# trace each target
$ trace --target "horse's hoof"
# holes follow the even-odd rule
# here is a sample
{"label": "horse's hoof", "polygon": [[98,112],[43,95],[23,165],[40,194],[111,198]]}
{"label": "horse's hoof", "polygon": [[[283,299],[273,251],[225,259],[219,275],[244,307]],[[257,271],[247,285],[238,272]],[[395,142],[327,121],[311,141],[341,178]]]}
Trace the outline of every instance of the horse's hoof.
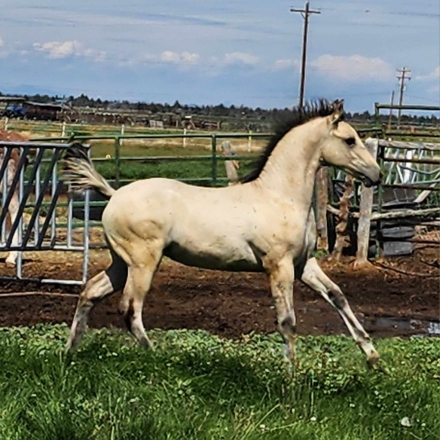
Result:
{"label": "horse's hoof", "polygon": [[370,369],[377,365],[380,359],[380,357],[378,353],[376,352],[374,352],[370,354],[367,360],[367,363]]}
{"label": "horse's hoof", "polygon": [[6,260],[5,264],[7,268],[15,268],[16,266],[16,265],[15,261],[10,261]]}

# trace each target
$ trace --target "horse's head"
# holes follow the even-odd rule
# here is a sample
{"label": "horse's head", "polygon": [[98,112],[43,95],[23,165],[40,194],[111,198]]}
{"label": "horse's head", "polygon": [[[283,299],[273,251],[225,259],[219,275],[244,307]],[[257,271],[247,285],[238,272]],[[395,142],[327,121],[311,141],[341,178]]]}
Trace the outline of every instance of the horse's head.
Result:
{"label": "horse's head", "polygon": [[380,183],[381,177],[381,170],[375,159],[366,148],[356,131],[352,126],[343,120],[343,101],[336,100],[333,104],[333,113],[326,117],[328,128],[328,135],[322,143],[321,159],[324,163],[338,167],[362,181],[367,186],[372,186]]}

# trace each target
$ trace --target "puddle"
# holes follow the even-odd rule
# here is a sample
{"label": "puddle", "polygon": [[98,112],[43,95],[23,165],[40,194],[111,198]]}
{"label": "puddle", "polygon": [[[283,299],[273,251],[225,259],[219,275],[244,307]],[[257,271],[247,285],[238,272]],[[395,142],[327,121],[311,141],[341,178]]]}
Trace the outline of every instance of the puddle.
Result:
{"label": "puddle", "polygon": [[440,321],[430,321],[407,318],[379,317],[373,320],[372,324],[377,327],[387,328],[391,328],[399,330],[404,330],[418,332],[422,332],[417,336],[429,336],[440,335]]}
{"label": "puddle", "polygon": [[440,335],[440,322],[429,322],[429,324],[427,330],[429,334],[434,335]]}

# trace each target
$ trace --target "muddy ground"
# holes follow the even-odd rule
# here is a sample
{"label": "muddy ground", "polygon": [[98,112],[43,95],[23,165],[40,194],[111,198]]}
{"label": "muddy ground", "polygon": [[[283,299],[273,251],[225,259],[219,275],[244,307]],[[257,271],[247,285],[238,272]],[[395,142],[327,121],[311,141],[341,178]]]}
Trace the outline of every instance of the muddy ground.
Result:
{"label": "muddy ground", "polygon": [[[146,328],[177,329],[204,329],[225,337],[236,337],[251,332],[272,332],[276,330],[276,316],[266,277],[262,274],[217,272],[186,267],[166,260],[156,275],[152,289],[146,298],[144,310],[144,321]],[[341,263],[323,260],[321,263],[326,272],[344,291],[352,308],[369,333],[375,337],[406,336],[416,334],[427,334],[428,322],[439,322],[440,310],[440,257],[438,248],[425,247],[416,251],[412,257],[394,258],[366,268],[354,270],[351,259],[345,258]],[[33,325],[37,323],[71,323],[77,299],[73,296],[67,296],[58,294],[77,294],[80,288],[72,286],[40,285],[36,283],[21,284],[0,280],[0,326]],[[298,333],[302,335],[348,334],[338,315],[318,294],[296,281],[294,296]],[[50,252],[33,256],[27,255],[23,267],[24,275],[28,277],[80,278],[81,256],[72,254],[58,254]],[[90,323],[92,327],[124,327],[123,318],[118,314],[119,292],[99,304],[92,313]],[[107,251],[93,251],[89,274],[94,274],[106,267],[109,261]],[[0,273],[13,275],[15,270],[6,268],[3,257],[0,261]],[[18,292],[29,292],[24,295],[9,295]],[[393,323],[387,318],[397,319]]]}

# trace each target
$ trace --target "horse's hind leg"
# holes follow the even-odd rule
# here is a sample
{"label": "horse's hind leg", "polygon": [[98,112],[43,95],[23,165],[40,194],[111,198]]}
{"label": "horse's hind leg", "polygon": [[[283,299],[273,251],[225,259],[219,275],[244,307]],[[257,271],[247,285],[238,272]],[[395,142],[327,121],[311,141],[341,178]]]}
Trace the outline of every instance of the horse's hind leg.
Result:
{"label": "horse's hind leg", "polygon": [[107,270],[101,272],[88,281],[84,290],[80,295],[66,348],[66,351],[76,347],[79,343],[86,328],[89,314],[92,308],[101,300],[105,297],[123,288],[127,278],[127,267],[124,261],[112,251],[113,262]]}
{"label": "horse's hind leg", "polygon": [[353,313],[344,294],[342,292],[338,285],[329,279],[319,266],[315,258],[310,258],[306,264],[301,279],[304,283],[323,296],[331,305],[337,309],[352,336],[367,357],[367,361],[371,366],[379,360],[379,355],[370,340],[369,336]]}
{"label": "horse's hind leg", "polygon": [[143,346],[147,348],[152,348],[152,345],[145,331],[142,319],[142,310],[145,297],[151,286],[152,280],[161,260],[162,254],[162,247],[160,243],[150,243],[147,250],[140,252],[141,257],[138,262],[133,260],[128,270],[127,282],[124,289],[120,305],[120,312],[124,314],[127,327],[136,340]]}
{"label": "horse's hind leg", "polygon": [[150,288],[155,271],[155,267],[129,267],[127,282],[123,293],[123,297],[121,301],[121,311],[124,315],[127,328],[137,341],[143,346],[147,348],[152,348],[152,345],[145,331],[142,319],[142,310],[145,297]]}

